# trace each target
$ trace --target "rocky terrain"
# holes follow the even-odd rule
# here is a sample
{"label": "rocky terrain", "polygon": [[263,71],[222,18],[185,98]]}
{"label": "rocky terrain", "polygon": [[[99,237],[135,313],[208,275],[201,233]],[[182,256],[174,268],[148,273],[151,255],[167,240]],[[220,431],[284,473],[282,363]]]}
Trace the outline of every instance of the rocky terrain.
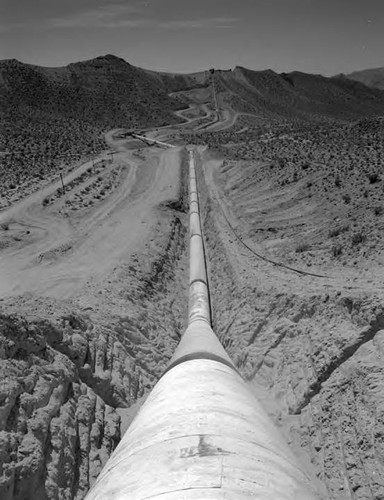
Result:
{"label": "rocky terrain", "polygon": [[[294,73],[255,72],[241,68],[214,74],[221,116],[216,116],[207,72],[173,76],[136,69],[117,58],[107,57],[57,70],[29,68],[52,85],[77,76],[81,93],[92,84],[115,100],[113,88],[107,85],[107,74],[114,74],[118,99],[145,99],[146,94],[158,103],[159,116],[151,122],[132,107],[126,125],[106,111],[84,121],[73,97],[85,139],[88,125],[101,131],[119,125],[129,130],[134,124],[147,129],[146,134],[179,146],[166,150],[127,138],[123,130],[109,132],[92,151],[80,152],[81,161],[68,161],[63,192],[54,165],[47,171],[55,180],[16,203],[7,187],[8,207],[0,211],[0,450],[0,498],[10,499],[82,499],[144,399],[162,373],[184,329],[187,311],[186,277],[188,272],[185,144],[194,144],[212,303],[213,327],[243,376],[286,437],[309,474],[314,478],[324,499],[341,500],[384,499],[384,365],[383,204],[384,92],[341,77],[330,78]],[[129,93],[121,89],[126,77]],[[52,128],[54,143],[60,139]],[[103,151],[115,151],[113,159]]]}

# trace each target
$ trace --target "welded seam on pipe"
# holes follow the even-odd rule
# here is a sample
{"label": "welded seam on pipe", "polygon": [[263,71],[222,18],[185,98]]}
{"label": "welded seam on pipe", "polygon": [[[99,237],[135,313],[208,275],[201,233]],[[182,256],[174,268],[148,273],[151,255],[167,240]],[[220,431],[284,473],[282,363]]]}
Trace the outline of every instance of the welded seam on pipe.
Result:
{"label": "welded seam on pipe", "polygon": [[241,376],[240,372],[235,368],[234,368],[233,364],[224,358],[208,351],[200,351],[198,352],[191,353],[181,357],[176,360],[167,367],[162,376],[163,376],[169,371],[176,366],[185,362],[200,359],[215,361],[225,365],[229,367]]}

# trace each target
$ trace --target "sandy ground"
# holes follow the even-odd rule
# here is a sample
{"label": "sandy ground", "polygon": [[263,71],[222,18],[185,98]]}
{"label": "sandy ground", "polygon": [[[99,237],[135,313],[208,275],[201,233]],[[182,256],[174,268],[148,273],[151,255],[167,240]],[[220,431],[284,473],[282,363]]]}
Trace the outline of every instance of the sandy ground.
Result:
{"label": "sandy ground", "polygon": [[[108,137],[111,146],[116,150],[113,161],[104,162],[99,172],[94,172],[91,162],[85,163],[64,179],[65,186],[91,169],[89,175],[72,189],[68,189],[65,195],[44,207],[43,200],[54,194],[61,185],[59,181],[31,195],[0,214],[0,224],[7,225],[1,236],[8,242],[1,251],[0,273],[2,277],[0,284],[0,297],[18,295],[27,292],[58,298],[69,298],[79,291],[90,278],[97,281],[107,274],[120,262],[129,258],[130,254],[138,249],[148,237],[153,220],[152,210],[162,202],[175,196],[178,188],[178,151],[148,150],[142,158],[124,148],[121,141],[113,141],[111,132]],[[98,199],[100,187],[91,183],[100,176],[100,183],[115,171],[117,180],[106,199]],[[85,204],[79,203],[85,195],[90,200]],[[80,194],[85,187],[88,192]]]}

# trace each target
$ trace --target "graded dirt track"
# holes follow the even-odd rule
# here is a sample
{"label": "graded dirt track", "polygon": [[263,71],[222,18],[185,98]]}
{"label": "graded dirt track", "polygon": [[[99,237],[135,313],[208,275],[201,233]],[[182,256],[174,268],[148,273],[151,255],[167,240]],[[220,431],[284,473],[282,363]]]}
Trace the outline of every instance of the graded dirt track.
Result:
{"label": "graded dirt track", "polygon": [[[96,280],[109,273],[118,262],[124,260],[141,246],[151,230],[152,212],[159,204],[177,195],[179,180],[178,151],[148,151],[142,159],[125,149],[123,143],[114,139],[111,132],[107,140],[116,151],[113,162],[103,166],[102,176],[119,167],[119,183],[110,195],[103,201],[93,198],[93,204],[71,211],[72,192],[69,188],[63,198],[48,206],[43,206],[43,200],[61,187],[60,181],[32,195],[0,214],[0,223],[9,225],[3,235],[8,237],[8,246],[2,250],[0,269],[2,279],[0,285],[0,297],[32,292],[44,296],[67,299],[82,287],[90,277]],[[65,178],[65,185],[75,179],[92,167],[92,162],[88,162]],[[82,183],[77,188],[77,192],[82,187],[87,184]]]}

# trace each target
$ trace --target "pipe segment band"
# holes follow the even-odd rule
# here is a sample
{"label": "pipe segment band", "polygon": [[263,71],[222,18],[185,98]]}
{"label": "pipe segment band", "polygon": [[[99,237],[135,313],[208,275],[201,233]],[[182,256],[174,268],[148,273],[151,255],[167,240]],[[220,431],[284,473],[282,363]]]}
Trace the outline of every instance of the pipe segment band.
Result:
{"label": "pipe segment band", "polygon": [[202,235],[200,224],[200,220],[199,215],[197,212],[191,212],[190,215],[190,236],[197,235]]}
{"label": "pipe segment band", "polygon": [[200,258],[203,254],[203,244],[201,235],[197,234],[193,234],[190,239],[190,284],[196,281],[201,281],[207,284],[207,280],[205,264],[204,259]]}
{"label": "pipe segment band", "polygon": [[210,326],[211,322],[209,304],[209,297],[207,285],[203,282],[200,281],[196,281],[190,284],[189,295],[189,324],[195,321],[200,319],[206,321]]}
{"label": "pipe segment band", "polygon": [[293,456],[282,438],[241,378],[232,368],[208,359],[196,359],[177,365],[164,375],[153,389],[88,495],[86,500],[142,500],[146,498],[166,500],[215,499],[262,500],[313,500],[318,498],[307,476],[296,464]]}
{"label": "pipe segment band", "polygon": [[195,203],[199,204],[198,203],[198,199],[197,194],[195,191],[194,193],[190,193],[190,204]]}
{"label": "pipe segment band", "polygon": [[208,354],[213,355],[219,360],[223,360],[226,364],[231,366],[235,371],[236,369],[232,361],[223,347],[207,321],[203,319],[197,319],[189,325],[173,355],[168,366],[170,367],[174,364],[181,358],[188,356],[192,358],[199,355],[202,351],[208,356]]}

